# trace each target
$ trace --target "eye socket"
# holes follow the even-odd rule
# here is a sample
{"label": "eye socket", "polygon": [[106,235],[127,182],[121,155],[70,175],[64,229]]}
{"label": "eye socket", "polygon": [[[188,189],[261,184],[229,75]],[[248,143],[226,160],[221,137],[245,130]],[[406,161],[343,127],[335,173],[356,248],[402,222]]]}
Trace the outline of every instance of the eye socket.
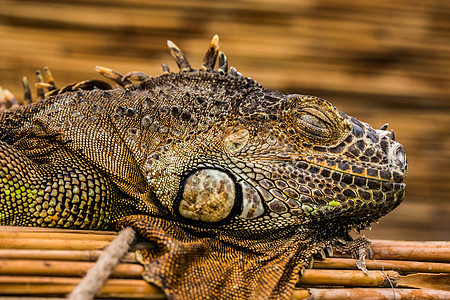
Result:
{"label": "eye socket", "polygon": [[298,120],[304,124],[306,126],[310,126],[315,129],[320,130],[326,130],[327,128],[326,124],[323,121],[316,117],[312,115],[308,114],[299,114],[301,115],[297,116],[297,120]]}
{"label": "eye socket", "polygon": [[292,122],[293,128],[290,128],[289,134],[295,135],[295,140],[301,140],[310,144],[326,146],[336,145],[346,137],[352,128],[350,123],[345,115],[338,110],[330,103],[322,99],[310,96],[292,94],[287,97],[291,109],[286,112],[288,120]]}
{"label": "eye socket", "polygon": [[300,129],[308,134],[312,138],[316,137],[317,138],[325,138],[330,136],[332,132],[331,131],[331,124],[328,118],[321,112],[314,108],[310,107],[307,107],[302,109],[295,114],[296,122]]}

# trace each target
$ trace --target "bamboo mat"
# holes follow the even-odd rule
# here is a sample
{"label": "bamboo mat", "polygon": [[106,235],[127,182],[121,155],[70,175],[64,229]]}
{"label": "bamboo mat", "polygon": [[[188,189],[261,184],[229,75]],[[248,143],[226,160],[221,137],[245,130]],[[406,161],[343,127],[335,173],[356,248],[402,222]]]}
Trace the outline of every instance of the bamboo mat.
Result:
{"label": "bamboo mat", "polygon": [[212,36],[217,33],[221,40],[221,49],[227,54],[230,64],[243,74],[252,77],[268,88],[313,95],[327,99],[344,112],[377,127],[387,122],[395,131],[397,140],[405,146],[409,165],[405,203],[384,219],[378,230],[367,235],[377,238],[447,239],[450,234],[450,24],[450,2],[446,0],[392,0],[369,1],[319,0],[302,1],[280,0],[207,1],[203,0],[182,1],[178,0],[158,1],[136,0],[102,1],[72,0],[62,1],[0,0],[0,85],[9,89],[21,99],[21,77],[26,74],[33,82],[34,70],[46,66],[51,69],[59,86],[82,80],[100,78],[93,70],[96,65],[110,67],[122,73],[134,70],[143,71],[154,77],[162,73],[160,63],[168,63],[173,71],[177,69],[166,47],[166,39],[172,39],[185,52],[193,67],[199,66]]}
{"label": "bamboo mat", "polygon": [[[450,299],[450,242],[412,242],[381,240],[374,240],[372,247],[374,254],[374,260],[367,260],[366,265],[369,271],[367,275],[356,269],[355,260],[338,253],[333,258],[316,259],[312,269],[308,269],[298,281],[297,288],[291,299],[349,299],[369,297],[372,299],[395,299],[409,299],[414,296],[423,299]],[[5,227],[0,227],[0,300],[9,299],[59,299],[70,293],[86,273],[94,264],[102,251],[116,236],[116,232],[106,232],[35,228]],[[134,252],[128,252],[113,272],[110,278],[97,295],[97,299],[165,299],[163,292],[157,287],[140,279],[144,268],[137,262]],[[139,242],[133,247],[143,247]]]}

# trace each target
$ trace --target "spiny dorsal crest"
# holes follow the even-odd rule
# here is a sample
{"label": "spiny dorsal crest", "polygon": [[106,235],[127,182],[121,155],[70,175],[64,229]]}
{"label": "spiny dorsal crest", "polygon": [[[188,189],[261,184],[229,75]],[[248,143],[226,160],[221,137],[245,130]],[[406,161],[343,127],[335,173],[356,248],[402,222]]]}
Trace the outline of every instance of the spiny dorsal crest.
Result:
{"label": "spiny dorsal crest", "polygon": [[[231,78],[241,80],[261,88],[261,85],[248,77],[244,77],[233,67],[228,68],[228,61],[226,56],[223,52],[219,51],[219,39],[218,35],[214,35],[203,59],[200,69],[196,70],[192,68],[185,55],[176,44],[169,40],[167,42],[171,54],[179,68],[180,74],[191,72],[217,73],[228,76]],[[114,88],[108,83],[101,80],[87,80],[67,85],[61,88],[57,88],[52,74],[47,66],[42,74],[39,70],[36,72],[37,84],[36,82],[37,94],[36,101],[53,95],[57,95],[72,91],[80,90],[109,90]],[[129,72],[124,75],[114,70],[104,67],[98,66],[94,69],[105,77],[113,81],[120,87],[124,89],[128,89],[136,85],[134,83],[141,83],[152,78],[151,76],[139,71],[135,71]],[[32,103],[31,91],[28,80],[25,76],[22,80],[25,104]],[[167,64],[162,64],[163,75],[170,74],[170,70]],[[4,97],[7,99],[11,99],[10,106],[16,102],[14,97]],[[218,64],[217,70],[214,70],[217,60]]]}

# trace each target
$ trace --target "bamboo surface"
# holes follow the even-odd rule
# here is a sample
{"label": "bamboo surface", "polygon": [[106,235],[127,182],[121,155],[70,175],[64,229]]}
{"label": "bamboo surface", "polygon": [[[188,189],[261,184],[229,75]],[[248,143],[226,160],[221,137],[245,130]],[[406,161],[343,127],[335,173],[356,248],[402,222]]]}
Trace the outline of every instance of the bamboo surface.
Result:
{"label": "bamboo surface", "polygon": [[124,73],[134,70],[143,71],[154,77],[162,73],[160,63],[168,63],[173,71],[177,69],[166,47],[166,39],[172,39],[185,52],[193,67],[199,67],[211,37],[217,33],[221,39],[221,49],[227,54],[230,64],[243,74],[252,77],[268,88],[313,95],[329,100],[342,111],[377,127],[387,122],[395,131],[397,140],[405,146],[409,165],[405,202],[366,235],[372,238],[430,240],[445,240],[450,234],[450,40],[450,5],[448,0],[413,1],[409,0],[354,1],[332,0],[298,1],[282,0],[207,1],[203,0],[184,1],[178,0],[157,1],[137,0],[103,1],[70,0],[66,1],[31,1],[1,0],[0,5],[0,84],[21,98],[21,77],[26,74],[33,83],[34,71],[47,66],[51,69],[59,86],[83,80],[102,78],[92,70],[97,65],[110,67]]}
{"label": "bamboo surface", "polygon": [[[369,296],[373,299],[394,299],[406,299],[413,297],[424,299],[444,299],[450,297],[450,242],[410,242],[379,240],[373,240],[374,260],[366,260],[366,265],[369,270],[367,275],[356,268],[356,261],[337,252],[337,256],[315,261],[312,269],[306,270],[297,283],[298,288],[291,299],[351,299]],[[80,281],[82,276],[91,268],[102,251],[115,237],[116,232],[105,232],[36,228],[26,228],[2,226],[0,233],[0,299],[37,299],[36,295],[49,299],[56,299],[66,296]],[[141,277],[144,267],[137,262],[134,252],[130,251],[121,261],[96,297],[112,299],[165,299],[163,292],[157,287],[144,281]],[[10,241],[7,248],[3,243],[4,239]],[[138,242],[134,247],[141,247],[143,242]],[[82,241],[86,247],[80,247]],[[52,245],[52,241],[56,242],[57,246]],[[45,243],[38,242],[43,238]],[[66,243],[60,243],[64,238]]]}

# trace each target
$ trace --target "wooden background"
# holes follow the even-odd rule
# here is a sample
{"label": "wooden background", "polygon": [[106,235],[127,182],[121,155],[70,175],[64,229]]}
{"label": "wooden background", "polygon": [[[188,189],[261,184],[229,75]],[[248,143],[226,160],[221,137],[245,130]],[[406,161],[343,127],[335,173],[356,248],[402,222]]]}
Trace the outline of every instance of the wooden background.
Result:
{"label": "wooden background", "polygon": [[283,91],[315,95],[329,100],[341,110],[376,127],[388,122],[395,131],[397,140],[405,146],[409,165],[406,201],[365,235],[372,238],[418,240],[449,240],[450,234],[450,2],[446,0],[384,0],[372,1],[316,0],[296,1],[292,0],[200,1],[148,1],[144,0],[74,1],[0,1],[0,83],[21,98],[20,78],[25,75],[32,79],[36,68],[50,67],[59,85],[87,79],[101,78],[93,70],[96,65],[110,67],[124,73],[136,69],[157,77],[161,72],[160,63],[166,62],[175,70],[175,65],[166,48],[166,39],[172,39],[186,53],[193,67],[198,67],[211,38],[216,33],[220,35],[222,51],[226,52],[230,63],[246,76],[250,76],[269,88]]}

